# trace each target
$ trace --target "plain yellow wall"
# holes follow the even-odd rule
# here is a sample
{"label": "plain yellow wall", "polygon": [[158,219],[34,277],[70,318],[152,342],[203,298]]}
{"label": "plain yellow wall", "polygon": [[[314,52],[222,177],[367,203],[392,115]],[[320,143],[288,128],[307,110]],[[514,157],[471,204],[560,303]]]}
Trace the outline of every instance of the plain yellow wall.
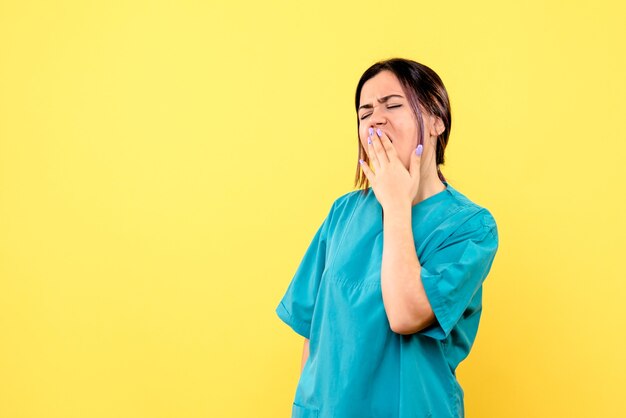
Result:
{"label": "plain yellow wall", "polygon": [[441,76],[451,96],[453,124],[443,173],[456,188],[492,211],[499,225],[500,250],[485,285],[483,318],[473,351],[457,372],[464,391],[468,418],[588,417],[625,417],[626,373],[625,199],[626,31],[623,2],[611,1],[302,2],[202,1],[1,1],[0,6],[0,418],[288,417],[299,374],[302,340],[273,313],[314,233],[336,197],[352,190],[357,148],[354,91],[360,74],[375,61],[400,55],[427,64]]}

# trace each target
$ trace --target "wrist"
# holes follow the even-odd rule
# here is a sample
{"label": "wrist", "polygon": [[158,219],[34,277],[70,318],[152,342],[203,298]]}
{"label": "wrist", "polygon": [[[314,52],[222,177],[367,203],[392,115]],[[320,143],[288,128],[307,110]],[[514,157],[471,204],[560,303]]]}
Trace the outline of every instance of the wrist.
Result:
{"label": "wrist", "polygon": [[412,206],[412,202],[407,200],[408,201],[397,201],[387,205],[383,207],[383,211],[386,215],[403,214],[411,211]]}

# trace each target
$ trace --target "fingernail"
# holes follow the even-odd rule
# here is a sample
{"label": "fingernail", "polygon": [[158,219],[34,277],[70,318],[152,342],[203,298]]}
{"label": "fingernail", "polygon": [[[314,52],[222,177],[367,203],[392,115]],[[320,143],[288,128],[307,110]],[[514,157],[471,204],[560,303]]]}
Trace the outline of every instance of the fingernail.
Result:
{"label": "fingernail", "polygon": [[421,156],[423,151],[423,148],[422,144],[419,144],[416,149],[416,155]]}
{"label": "fingernail", "polygon": [[382,132],[378,127],[377,132],[378,136],[381,137],[382,137]]}
{"label": "fingernail", "polygon": [[363,164],[365,162],[361,159],[359,159],[360,164]]}
{"label": "fingernail", "polygon": [[370,127],[369,130],[369,135],[372,136],[374,132],[374,129]]}
{"label": "fingernail", "polygon": [[371,136],[369,136],[368,139],[368,144],[371,144],[372,143]]}

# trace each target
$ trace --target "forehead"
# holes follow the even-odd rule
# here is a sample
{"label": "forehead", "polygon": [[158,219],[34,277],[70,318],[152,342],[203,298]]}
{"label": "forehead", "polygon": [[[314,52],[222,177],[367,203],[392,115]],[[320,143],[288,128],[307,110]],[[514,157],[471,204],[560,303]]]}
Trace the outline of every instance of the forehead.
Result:
{"label": "forehead", "polygon": [[364,83],[361,91],[360,104],[371,103],[377,98],[383,97],[390,94],[398,94],[405,96],[401,85],[395,74],[386,70],[379,73]]}

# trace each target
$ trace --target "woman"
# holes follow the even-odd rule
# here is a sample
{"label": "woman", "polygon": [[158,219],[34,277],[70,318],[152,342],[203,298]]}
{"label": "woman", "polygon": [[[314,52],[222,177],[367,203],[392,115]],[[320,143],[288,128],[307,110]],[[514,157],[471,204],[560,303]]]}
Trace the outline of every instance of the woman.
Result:
{"label": "woman", "polygon": [[342,418],[391,417],[464,417],[463,391],[456,378],[455,371],[459,363],[466,358],[475,339],[482,309],[482,284],[490,269],[498,247],[498,235],[495,220],[488,210],[471,201],[448,183],[440,170],[451,127],[451,114],[447,92],[439,76],[427,66],[410,60],[396,58],[376,63],[364,72],[355,94],[360,154],[354,186],[361,187],[336,199],[308,248],[284,296],[276,309],[277,315],[305,340],[301,374],[295,394],[292,417]]}

